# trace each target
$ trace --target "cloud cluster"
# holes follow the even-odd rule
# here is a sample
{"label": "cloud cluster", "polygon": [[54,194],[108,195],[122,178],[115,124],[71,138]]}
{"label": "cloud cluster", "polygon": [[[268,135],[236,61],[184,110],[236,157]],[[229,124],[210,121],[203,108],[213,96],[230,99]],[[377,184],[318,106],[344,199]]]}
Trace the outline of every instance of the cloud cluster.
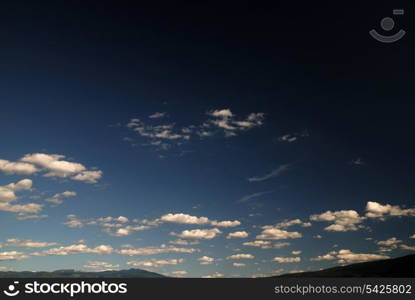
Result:
{"label": "cloud cluster", "polygon": [[0,261],[7,261],[20,260],[28,258],[30,256],[22,252],[16,251],[7,251],[5,252],[0,252]]}
{"label": "cloud cluster", "polygon": [[19,213],[37,213],[41,211],[44,205],[34,203],[20,204],[14,204],[18,199],[17,192],[24,191],[30,191],[32,187],[32,180],[28,179],[24,179],[15,183],[11,183],[4,186],[0,186],[0,211],[3,211]]}
{"label": "cloud cluster", "polygon": [[411,217],[415,216],[415,208],[404,209],[399,206],[395,205],[391,205],[389,204],[383,205],[379,203],[375,202],[368,202],[366,208],[366,217],[373,219],[385,220],[388,217]]}
{"label": "cloud cluster", "polygon": [[301,262],[301,258],[299,257],[274,257],[273,260],[274,262],[283,263],[294,263]]}
{"label": "cloud cluster", "polygon": [[152,259],[154,260],[140,261],[129,261],[125,264],[136,267],[157,267],[169,265],[177,265],[183,263],[184,259],[164,259],[158,260]]}
{"label": "cloud cluster", "polygon": [[254,259],[255,257],[251,254],[246,254],[240,253],[242,254],[235,254],[227,257],[226,259],[231,260],[249,259]]}
{"label": "cloud cluster", "polygon": [[217,235],[223,233],[217,228],[214,228],[210,229],[201,229],[185,230],[180,233],[173,233],[175,232],[170,233],[171,235],[176,236],[182,239],[204,239],[209,240],[215,238]]}
{"label": "cloud cluster", "polygon": [[325,230],[328,231],[346,232],[347,231],[355,231],[363,227],[359,225],[365,218],[360,216],[357,212],[353,210],[342,210],[340,211],[326,211],[325,213],[312,215],[310,216],[310,220],[315,221],[320,221],[331,222],[332,224],[326,227]]}
{"label": "cloud cluster", "polygon": [[73,191],[65,191],[61,193],[58,193],[49,198],[45,199],[45,201],[53,204],[57,206],[63,204],[65,198],[74,197],[78,194],[77,193]]}
{"label": "cloud cluster", "polygon": [[10,238],[5,241],[5,243],[0,243],[0,248],[4,247],[8,247],[27,248],[42,248],[57,245],[57,243],[53,242],[43,242],[28,240],[23,240],[15,238]]}
{"label": "cloud cluster", "polygon": [[302,234],[298,232],[294,231],[290,232],[279,228],[275,226],[266,225],[268,226],[262,226],[262,230],[261,234],[256,236],[256,239],[263,240],[278,240],[291,239],[302,238]]}
{"label": "cloud cluster", "polygon": [[353,263],[364,262],[374,260],[378,260],[387,259],[390,257],[389,256],[378,254],[355,253],[354,254],[351,250],[347,250],[343,249],[342,250],[336,251],[332,251],[324,255],[313,258],[309,260],[314,261],[325,261],[336,260],[341,264],[349,264]]}
{"label": "cloud cluster", "polygon": [[211,257],[205,256],[199,258],[196,260],[200,261],[200,264],[203,265],[207,265],[211,264],[215,262],[215,259]]}
{"label": "cloud cluster", "polygon": [[189,254],[198,252],[200,251],[199,249],[191,248],[181,248],[168,246],[163,244],[159,247],[152,247],[136,248],[134,247],[125,249],[117,250],[117,253],[122,255],[129,256],[133,256],[154,255],[158,254],[175,253],[185,253]]}
{"label": "cloud cluster", "polygon": [[47,256],[51,255],[58,256],[62,256],[82,254],[92,254],[107,255],[112,253],[114,249],[109,245],[100,245],[94,248],[91,248],[84,244],[81,243],[77,244],[72,245],[53,248],[39,252],[32,253],[32,255],[37,256]]}
{"label": "cloud cluster", "polygon": [[154,221],[154,223],[159,223],[157,224],[166,223],[184,224],[189,225],[209,225],[219,227],[235,227],[241,224],[238,220],[231,221],[225,220],[227,221],[221,221],[211,220],[206,217],[198,217],[183,213],[176,213],[174,214],[170,213],[162,216]]}
{"label": "cloud cluster", "polygon": [[0,171],[2,171],[6,174],[21,174],[30,175],[39,172],[44,172],[44,177],[52,177],[69,178],[73,180],[81,181],[89,183],[96,183],[102,176],[102,171],[98,170],[88,170],[83,164],[64,160],[65,156],[57,154],[33,153],[31,154],[27,154],[21,158],[16,162],[11,162],[7,160],[0,160]]}
{"label": "cloud cluster", "polygon": [[116,264],[112,264],[107,262],[97,261],[90,261],[83,265],[83,268],[88,269],[90,269],[96,272],[98,272],[116,270],[120,268],[120,265]]}
{"label": "cloud cluster", "polygon": [[249,236],[248,232],[244,231],[238,231],[236,232],[232,232],[227,235],[227,239],[243,238],[247,238]]}
{"label": "cloud cluster", "polygon": [[161,150],[166,150],[170,148],[174,145],[179,145],[184,142],[196,137],[201,138],[210,137],[216,135],[221,132],[227,137],[236,136],[239,132],[246,131],[255,127],[262,126],[264,118],[264,113],[251,113],[243,119],[238,119],[230,109],[223,109],[219,110],[213,110],[208,112],[207,117],[201,124],[178,127],[174,122],[163,122],[156,124],[148,124],[148,121],[157,121],[165,118],[168,114],[164,112],[157,112],[149,116],[147,121],[136,118],[131,119],[126,126],[142,137],[149,141],[143,145],[153,146]]}

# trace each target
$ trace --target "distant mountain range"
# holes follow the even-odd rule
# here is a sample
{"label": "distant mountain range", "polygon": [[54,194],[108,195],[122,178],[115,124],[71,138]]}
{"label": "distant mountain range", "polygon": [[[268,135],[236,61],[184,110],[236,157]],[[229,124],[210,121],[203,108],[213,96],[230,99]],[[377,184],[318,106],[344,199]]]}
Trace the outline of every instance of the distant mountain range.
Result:
{"label": "distant mountain range", "polygon": [[326,269],[319,271],[290,274],[279,275],[274,277],[297,277],[301,278],[306,277],[325,277],[329,278],[340,277],[389,277],[402,278],[415,277],[415,270],[413,266],[415,265],[415,254],[391,259],[374,261],[354,264]]}
{"label": "distant mountain range", "polygon": [[0,278],[166,278],[163,275],[139,269],[133,269],[112,271],[92,272],[87,272],[72,270],[59,270],[51,272],[42,271],[36,272],[24,271],[20,272],[12,271],[6,271],[0,272]]}
{"label": "distant mountain range", "polygon": [[[375,277],[415,278],[415,270],[413,267],[415,264],[415,254],[391,259],[359,263],[343,266],[335,267],[318,271],[290,274],[286,274],[273,277],[296,277],[300,278],[313,277],[325,277],[329,278],[342,277]],[[42,271],[38,272],[22,271],[23,272],[7,271],[0,272],[0,278],[168,278],[160,274],[139,269],[129,269],[127,270],[92,272],[87,272],[72,270],[59,270],[51,272]]]}

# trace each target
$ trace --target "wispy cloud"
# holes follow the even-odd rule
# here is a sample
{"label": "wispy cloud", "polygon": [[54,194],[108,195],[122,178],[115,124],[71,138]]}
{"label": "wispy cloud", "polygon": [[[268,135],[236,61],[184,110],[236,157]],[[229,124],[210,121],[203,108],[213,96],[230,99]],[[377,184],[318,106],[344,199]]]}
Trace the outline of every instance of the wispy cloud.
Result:
{"label": "wispy cloud", "polygon": [[242,203],[247,202],[253,199],[258,198],[264,195],[269,194],[275,192],[273,191],[266,191],[262,192],[259,192],[244,196],[236,202],[238,203]]}
{"label": "wispy cloud", "polygon": [[279,176],[290,169],[292,166],[292,164],[284,164],[273,170],[269,173],[263,176],[254,177],[248,178],[248,181],[251,182],[258,182],[263,181]]}

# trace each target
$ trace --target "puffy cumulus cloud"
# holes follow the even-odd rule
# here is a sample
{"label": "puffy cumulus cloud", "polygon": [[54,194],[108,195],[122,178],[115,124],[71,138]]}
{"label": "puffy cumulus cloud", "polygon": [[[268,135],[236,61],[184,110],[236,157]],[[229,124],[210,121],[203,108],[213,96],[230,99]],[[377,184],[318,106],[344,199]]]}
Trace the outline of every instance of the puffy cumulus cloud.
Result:
{"label": "puffy cumulus cloud", "polygon": [[244,263],[237,263],[235,262],[231,264],[235,267],[244,267],[247,265]]}
{"label": "puffy cumulus cloud", "polygon": [[415,216],[415,208],[404,209],[397,205],[391,205],[389,204],[383,205],[379,203],[368,201],[366,207],[366,217],[374,219],[385,220],[387,216],[388,217],[394,217],[392,216],[401,217],[411,217]]}
{"label": "puffy cumulus cloud", "polygon": [[299,257],[274,257],[273,260],[274,262],[283,263],[296,263],[301,262],[301,258]]}
{"label": "puffy cumulus cloud", "polygon": [[356,231],[363,226],[359,225],[365,218],[360,216],[356,211],[352,210],[342,210],[340,211],[326,211],[325,213],[312,215],[310,217],[310,221],[322,221],[334,223],[325,228],[326,231],[334,231],[341,232],[352,231]]}
{"label": "puffy cumulus cloud", "polygon": [[351,250],[347,250],[344,249],[337,251],[332,251],[324,255],[309,259],[312,261],[336,260],[341,264],[347,264],[377,260],[387,259],[390,257],[389,256],[378,254],[355,253],[354,254]]}
{"label": "puffy cumulus cloud", "polygon": [[255,257],[251,254],[246,254],[240,253],[242,254],[235,254],[227,257],[226,259],[231,260],[249,259],[254,259]]}
{"label": "puffy cumulus cloud", "polygon": [[271,242],[270,241],[256,240],[257,241],[245,242],[242,244],[245,246],[257,247],[263,249],[268,249],[272,248]]}
{"label": "puffy cumulus cloud", "polygon": [[22,240],[15,238],[10,238],[5,241],[5,243],[0,244],[0,248],[3,247],[11,247],[30,248],[42,248],[57,245],[57,243],[53,242],[43,242],[28,240]]}
{"label": "puffy cumulus cloud", "polygon": [[181,259],[162,259],[158,260],[152,259],[154,260],[140,261],[129,261],[125,264],[132,266],[137,267],[157,267],[169,265],[177,265],[183,263],[184,259],[180,258]]}
{"label": "puffy cumulus cloud", "polygon": [[29,258],[29,255],[25,253],[17,251],[8,251],[4,252],[0,252],[0,261],[7,261],[20,260],[24,259]]}
{"label": "puffy cumulus cloud", "polygon": [[28,179],[24,179],[15,183],[11,183],[7,185],[3,186],[0,186],[0,201],[9,203],[18,199],[17,195],[15,193],[20,191],[27,190],[31,190],[32,186],[32,180]]}
{"label": "puffy cumulus cloud", "polygon": [[112,264],[107,262],[97,261],[88,261],[84,266],[83,264],[83,268],[92,270],[98,272],[103,271],[107,271],[116,270],[120,268],[121,267],[117,264]]}
{"label": "puffy cumulus cloud", "polygon": [[133,233],[137,231],[142,231],[151,229],[153,227],[144,225],[134,226],[129,225],[124,227],[118,228],[113,231],[110,227],[119,227],[120,224],[109,224],[107,223],[102,226],[107,227],[103,231],[112,236],[119,237],[131,235]]}
{"label": "puffy cumulus cloud", "polygon": [[68,214],[67,217],[68,221],[64,223],[67,226],[71,228],[82,228],[84,225],[81,220],[76,217],[76,215],[72,214]]}
{"label": "puffy cumulus cloud", "polygon": [[240,225],[241,224],[240,221],[236,220],[232,221],[212,221],[211,224],[212,226],[223,227],[236,227]]}
{"label": "puffy cumulus cloud", "polygon": [[35,173],[39,171],[40,170],[33,165],[28,163],[20,162],[11,162],[7,160],[0,159],[0,171],[1,171],[8,175],[18,174],[21,175],[30,175]]}
{"label": "puffy cumulus cloud", "polygon": [[189,224],[200,225],[209,224],[210,220],[206,217],[199,217],[193,216],[186,214],[181,213],[173,214],[169,213],[160,217],[159,220],[161,222],[165,222],[181,224]]}
{"label": "puffy cumulus cloud", "polygon": [[242,238],[247,238],[249,235],[249,233],[245,231],[238,231],[236,232],[232,232],[227,235],[227,239]]}
{"label": "puffy cumulus cloud", "polygon": [[94,248],[89,248],[87,245],[79,243],[81,244],[76,244],[54,248],[49,249],[44,251],[38,252],[33,253],[32,255],[37,256],[47,256],[51,255],[56,256],[63,256],[81,254],[92,254],[107,255],[113,253],[113,248],[109,245],[100,245]]}
{"label": "puffy cumulus cloud", "polygon": [[22,214],[33,213],[37,213],[41,211],[44,205],[34,203],[20,204],[14,204],[18,199],[16,192],[31,190],[32,186],[32,180],[28,179],[24,179],[15,183],[11,183],[4,186],[0,186],[0,211],[14,212]]}
{"label": "puffy cumulus cloud", "polygon": [[100,178],[102,177],[103,173],[101,170],[92,170],[88,171],[85,171],[81,172],[71,178],[74,180],[81,181],[89,183],[97,183]]}
{"label": "puffy cumulus cloud", "polygon": [[215,273],[210,275],[206,275],[202,276],[202,278],[209,279],[219,278],[223,278],[225,275],[221,273],[215,272]]}
{"label": "puffy cumulus cloud", "polygon": [[273,248],[279,249],[292,245],[288,242],[277,242],[279,243],[275,243],[273,246]]}
{"label": "puffy cumulus cloud", "polygon": [[303,252],[299,250],[296,250],[291,252],[293,255],[299,255]]}
{"label": "puffy cumulus cloud", "polygon": [[153,223],[158,225],[164,223],[184,224],[189,225],[209,225],[219,227],[235,227],[241,224],[238,220],[230,221],[227,220],[223,221],[210,220],[208,217],[203,217],[193,216],[188,214],[182,213],[170,213],[164,215],[159,218],[154,220]]}
{"label": "puffy cumulus cloud", "polygon": [[162,245],[158,247],[130,248],[122,249],[117,251],[117,253],[122,255],[129,256],[133,256],[154,255],[158,254],[175,253],[184,253],[189,254],[196,253],[200,251],[199,249],[191,248],[181,248],[168,246],[163,244],[164,245]]}
{"label": "puffy cumulus cloud", "polygon": [[201,257],[197,259],[200,263],[202,265],[207,265],[211,264],[215,262],[215,259],[211,257],[206,256],[202,256],[204,257]]}
{"label": "puffy cumulus cloud", "polygon": [[393,238],[390,238],[386,240],[378,241],[377,244],[381,246],[385,246],[389,247],[390,246],[394,246],[402,242],[402,241],[397,239],[396,237],[391,237]]}
{"label": "puffy cumulus cloud", "polygon": [[61,193],[58,193],[49,198],[45,199],[46,202],[48,202],[52,203],[56,205],[61,205],[64,201],[63,199],[65,198],[74,197],[78,194],[77,193],[73,191],[65,191]]}
{"label": "puffy cumulus cloud", "polygon": [[256,239],[269,240],[278,240],[291,239],[302,238],[302,234],[298,232],[295,231],[291,232],[277,228],[274,226],[263,226],[262,229],[263,229],[260,235],[257,235]]}
{"label": "puffy cumulus cloud", "polygon": [[215,238],[217,235],[222,233],[219,229],[215,228],[211,229],[203,229],[185,230],[178,234],[173,232],[172,231],[171,235],[176,236],[182,239],[205,239],[209,240]]}
{"label": "puffy cumulus cloud", "polygon": [[262,176],[256,176],[249,178],[248,179],[249,182],[259,182],[267,180],[281,175],[285,172],[291,169],[292,165],[290,164],[284,164],[273,170],[269,173]]}
{"label": "puffy cumulus cloud", "polygon": [[282,222],[276,224],[275,227],[278,228],[287,228],[296,225],[300,225],[303,227],[310,227],[311,225],[311,223],[307,222],[303,222],[302,220],[298,219],[294,219],[292,220],[286,220]]}
{"label": "puffy cumulus cloud", "polygon": [[96,183],[102,176],[102,171],[98,170],[88,170],[83,164],[75,162],[64,160],[65,156],[57,154],[33,153],[32,154],[28,154],[22,157],[19,162],[32,165],[37,171],[42,171],[47,172],[43,175],[46,177],[54,177],[69,178],[74,180],[83,181],[89,183]]}
{"label": "puffy cumulus cloud", "polygon": [[175,240],[169,241],[170,244],[180,245],[184,246],[195,245],[197,245],[201,243],[197,240],[190,241],[188,240],[179,239]]}

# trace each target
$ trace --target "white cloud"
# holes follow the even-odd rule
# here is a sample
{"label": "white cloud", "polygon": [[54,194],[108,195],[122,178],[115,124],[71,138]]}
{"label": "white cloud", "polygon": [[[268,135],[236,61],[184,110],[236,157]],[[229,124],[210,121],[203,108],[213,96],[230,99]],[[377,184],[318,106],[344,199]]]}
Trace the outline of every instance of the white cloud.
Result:
{"label": "white cloud", "polygon": [[264,192],[259,192],[244,196],[242,198],[237,201],[237,203],[242,203],[247,202],[251,200],[262,196],[268,194],[272,193],[274,191],[266,191]]}
{"label": "white cloud", "polygon": [[385,255],[376,254],[356,253],[351,252],[353,251],[343,249],[342,250],[336,251],[332,251],[324,255],[320,256],[310,259],[312,261],[335,260],[336,260],[341,264],[348,264],[353,263],[364,262],[374,260],[388,259],[389,257]]}
{"label": "white cloud", "polygon": [[299,250],[296,250],[291,252],[293,255],[299,255],[303,252]]}
{"label": "white cloud", "polygon": [[402,242],[402,241],[397,239],[396,237],[393,237],[386,240],[380,241],[377,242],[377,244],[381,246],[385,246],[389,247],[390,246],[394,246]]}
{"label": "white cloud", "polygon": [[235,267],[244,267],[247,265],[244,263],[237,263],[235,262],[231,264]]}
{"label": "white cloud", "polygon": [[63,198],[67,198],[76,196],[77,194],[76,192],[72,191],[63,191],[65,192],[55,194],[55,195],[47,199],[44,200],[47,202],[48,202],[52,203],[56,205],[59,205],[63,203]]}
{"label": "white cloud", "polygon": [[177,270],[179,271],[175,271],[171,272],[172,275],[181,277],[187,275],[188,273],[187,271],[183,270]]}
{"label": "white cloud", "polygon": [[280,263],[292,263],[301,262],[301,258],[299,257],[275,257],[274,256],[273,261]]}
{"label": "white cloud", "polygon": [[120,268],[121,267],[117,264],[112,264],[107,262],[97,261],[90,261],[83,265],[83,268],[87,269],[91,269],[94,271],[98,272],[103,271],[107,271],[116,270]]}
{"label": "white cloud", "polygon": [[16,219],[20,221],[28,220],[43,219],[48,217],[49,216],[44,214],[42,215],[32,214],[28,215],[20,213],[17,217]]}
{"label": "white cloud", "polygon": [[192,241],[180,239],[175,240],[169,241],[170,244],[180,245],[185,246],[192,245],[196,245],[200,244],[200,242],[196,240]]}
{"label": "white cloud", "polygon": [[206,217],[199,217],[193,216],[186,214],[181,213],[173,214],[170,213],[165,215],[161,216],[159,220],[162,222],[167,222],[181,224],[194,224],[201,225],[210,223],[210,220]]}
{"label": "white cloud", "polygon": [[20,162],[11,162],[7,160],[4,160],[0,159],[0,171],[1,171],[8,175],[18,174],[21,175],[30,175],[35,173],[39,171],[34,165],[28,163]]}
{"label": "white cloud", "polygon": [[242,238],[247,238],[249,235],[249,233],[245,231],[239,231],[230,233],[227,235],[227,239]]}
{"label": "white cloud", "polygon": [[134,248],[130,248],[118,250],[117,253],[122,255],[129,256],[156,255],[154,254],[176,253],[190,253],[188,254],[199,252],[199,249],[191,248],[184,248],[172,247],[164,245],[159,246],[161,247],[154,247]]}
{"label": "white cloud", "polygon": [[142,261],[129,261],[125,264],[136,267],[157,267],[169,265],[175,265],[183,263],[184,260],[182,259],[170,259],[166,260],[164,259],[156,260],[152,259],[154,260]]}
{"label": "white cloud", "polygon": [[102,171],[98,170],[87,170],[83,164],[64,160],[65,156],[57,154],[31,153],[33,154],[28,154],[21,158],[20,162],[31,164],[36,168],[47,172],[43,175],[46,177],[53,177],[70,178],[74,180],[83,181],[89,183],[96,183],[98,179],[102,178]]}
{"label": "white cloud", "polygon": [[403,250],[415,251],[415,246],[410,246],[402,244],[401,246],[400,244],[400,248]]}
{"label": "white cloud", "polygon": [[14,212],[17,213],[37,213],[41,211],[43,207],[43,205],[39,204],[31,203],[19,205],[18,204],[14,205],[7,203],[0,202],[0,211]]}
{"label": "white cloud", "polygon": [[203,265],[207,265],[212,264],[215,260],[214,258],[206,256],[204,256],[199,258],[196,260],[200,261],[200,264]]}
{"label": "white cloud", "polygon": [[75,216],[77,215],[69,214],[71,215],[67,215],[68,221],[64,223],[67,226],[71,228],[82,228],[84,225],[81,220],[80,220]]}
{"label": "white cloud", "polygon": [[28,179],[25,179],[21,180],[16,183],[11,183],[7,185],[3,186],[0,186],[0,201],[9,203],[10,202],[17,200],[18,198],[15,193],[19,191],[28,190],[32,189],[32,180]]}
{"label": "white cloud", "polygon": [[366,211],[366,217],[374,219],[386,220],[384,219],[389,216],[394,216],[401,217],[406,216],[410,217],[415,216],[415,208],[404,209],[397,205],[393,205],[395,206],[389,204],[383,205],[379,203],[375,202],[367,202]]}
{"label": "white cloud", "polygon": [[287,220],[276,224],[275,227],[278,228],[287,228],[296,225],[300,225],[303,227],[310,227],[311,225],[311,223],[307,222],[303,222],[302,220],[298,219],[295,219],[291,220]]}
{"label": "white cloud", "polygon": [[165,112],[157,112],[153,114],[148,117],[152,119],[157,119],[165,117],[167,113]]}
{"label": "white cloud", "polygon": [[291,232],[277,228],[273,226],[263,226],[262,228],[263,230],[260,235],[259,235],[255,238],[259,239],[272,240],[294,239],[303,237],[302,236],[302,234],[298,232]]}
{"label": "white cloud", "polygon": [[183,239],[212,239],[216,237],[217,235],[222,233],[219,229],[215,228],[211,229],[203,229],[185,230],[180,233],[181,234],[171,233],[171,234]]}
{"label": "white cloud", "polygon": [[410,239],[415,239],[415,234],[414,234],[410,236]]}
{"label": "white cloud", "polygon": [[22,252],[16,251],[9,251],[5,252],[0,252],[0,261],[8,261],[19,260],[29,258],[29,255],[26,254]]}
{"label": "white cloud", "polygon": [[204,278],[209,279],[214,278],[220,278],[224,277],[224,274],[216,272],[215,273],[210,275],[205,275],[201,277]]}
{"label": "white cloud", "polygon": [[243,244],[244,246],[248,246],[257,247],[263,249],[268,249],[272,248],[271,243],[270,241],[256,240],[257,241],[245,242]]}
{"label": "white cloud", "polygon": [[281,136],[277,139],[282,142],[286,142],[290,143],[294,142],[299,138],[296,136],[291,134],[288,134]]}
{"label": "white cloud", "polygon": [[3,247],[10,247],[29,248],[42,248],[57,245],[57,243],[53,242],[41,242],[29,240],[22,240],[15,238],[8,238],[5,243],[0,244],[0,248]]}
{"label": "white cloud", "polygon": [[292,245],[288,242],[277,242],[279,243],[275,243],[273,246],[273,248],[279,249]]}
{"label": "white cloud", "polygon": [[291,164],[285,164],[278,167],[278,168],[273,170],[269,173],[263,176],[256,177],[252,177],[247,180],[250,182],[258,182],[263,181],[279,176],[290,169],[291,168]]}
{"label": "white cloud", "polygon": [[235,227],[240,225],[241,224],[240,221],[236,220],[232,221],[212,221],[211,224],[212,226],[223,227]]}
{"label": "white cloud", "polygon": [[48,256],[50,255],[63,256],[81,254],[92,254],[107,255],[112,253],[113,252],[113,248],[111,246],[107,245],[100,245],[94,248],[89,248],[87,245],[83,244],[74,244],[72,245],[53,248],[43,251],[34,253],[31,255],[38,256]]}
{"label": "white cloud", "polygon": [[340,211],[326,211],[325,213],[312,215],[310,216],[310,220],[315,221],[320,221],[331,222],[334,223],[325,228],[326,231],[333,231],[342,232],[351,231],[355,231],[363,227],[359,225],[365,218],[360,216],[357,212],[353,210],[342,210]]}
{"label": "white cloud", "polygon": [[235,254],[230,256],[229,256],[225,259],[232,259],[236,260],[245,259],[254,259],[254,256],[251,254]]}

